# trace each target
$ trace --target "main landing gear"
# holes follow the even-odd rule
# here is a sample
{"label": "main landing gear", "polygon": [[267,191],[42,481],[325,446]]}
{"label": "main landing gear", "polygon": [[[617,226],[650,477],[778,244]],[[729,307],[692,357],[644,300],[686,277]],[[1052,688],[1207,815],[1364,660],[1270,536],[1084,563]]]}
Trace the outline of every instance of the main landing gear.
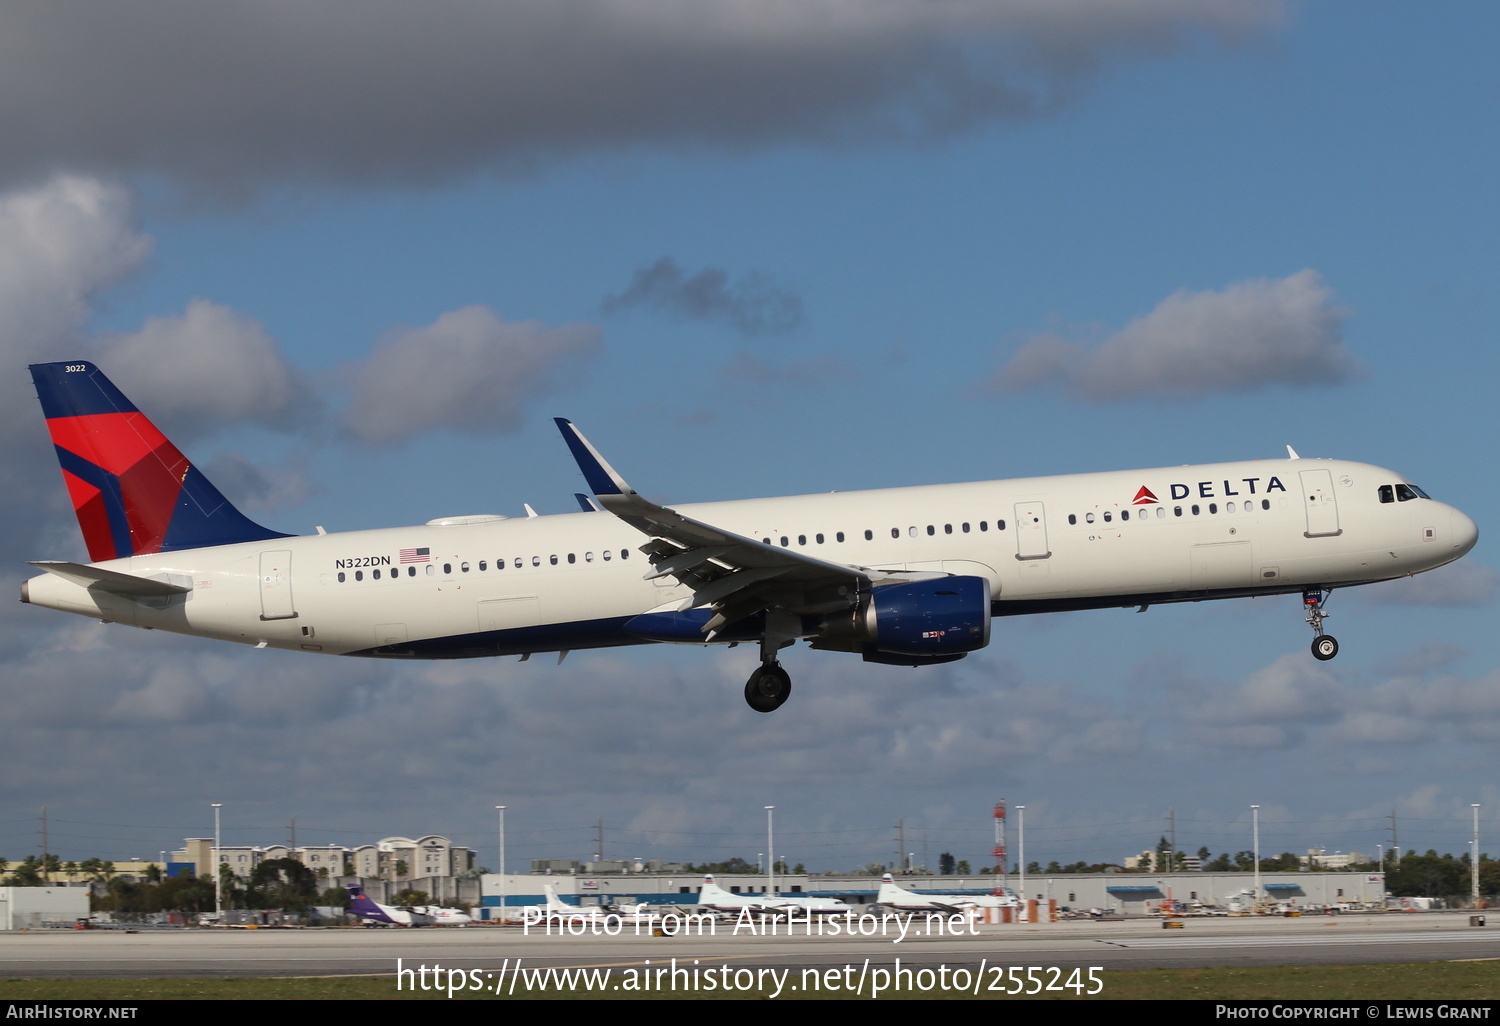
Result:
{"label": "main landing gear", "polygon": [[773,661],[757,668],[746,683],[744,693],[745,699],[751,708],[758,712],[767,713],[774,711],[784,704],[791,692],[791,683],[789,675],[777,662]]}
{"label": "main landing gear", "polygon": [[1319,589],[1308,589],[1303,592],[1304,608],[1307,612],[1306,622],[1311,626],[1315,634],[1311,647],[1312,653],[1317,660],[1324,661],[1331,660],[1337,655],[1339,648],[1337,640],[1330,635],[1324,634],[1322,622],[1329,614],[1324,610],[1324,606],[1331,593],[1331,589],[1326,593]]}

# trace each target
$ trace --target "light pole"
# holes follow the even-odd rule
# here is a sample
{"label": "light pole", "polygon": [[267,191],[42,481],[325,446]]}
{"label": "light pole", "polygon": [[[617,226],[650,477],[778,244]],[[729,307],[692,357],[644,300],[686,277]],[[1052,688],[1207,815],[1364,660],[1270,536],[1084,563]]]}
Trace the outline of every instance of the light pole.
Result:
{"label": "light pole", "polygon": [[221,871],[222,863],[219,850],[220,846],[220,811],[223,803],[212,803],[215,823],[214,834],[214,846],[212,857],[214,868],[215,894],[215,910],[217,916],[222,914],[222,898]]}
{"label": "light pole", "polygon": [[1478,908],[1480,899],[1479,882],[1479,814],[1480,804],[1475,802],[1472,806],[1473,812],[1473,851],[1471,863],[1471,879],[1472,901],[1473,907]]}
{"label": "light pole", "polygon": [[506,873],[505,815],[506,806],[501,805],[495,807],[498,814],[499,873],[500,878],[499,887],[500,920],[503,926],[506,914],[506,902],[507,890],[505,873]]}
{"label": "light pole", "polygon": [[775,894],[774,887],[775,866],[773,825],[774,805],[768,805],[764,807],[767,814],[767,831],[768,835],[767,848],[767,886],[766,893],[768,898]]}
{"label": "light pole", "polygon": [[1260,881],[1260,858],[1258,820],[1259,805],[1251,805],[1253,821],[1253,847],[1254,883],[1253,908],[1259,907],[1261,886]]}
{"label": "light pole", "polygon": [[1024,805],[1016,805],[1018,816],[1019,851],[1019,890],[1022,901],[1026,901],[1026,869],[1024,831]]}

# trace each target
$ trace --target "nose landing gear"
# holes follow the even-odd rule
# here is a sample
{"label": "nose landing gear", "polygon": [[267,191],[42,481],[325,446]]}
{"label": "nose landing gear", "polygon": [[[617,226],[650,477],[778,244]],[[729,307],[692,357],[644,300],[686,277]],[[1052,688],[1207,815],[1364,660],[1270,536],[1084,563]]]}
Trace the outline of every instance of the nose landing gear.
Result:
{"label": "nose landing gear", "polygon": [[1316,634],[1310,647],[1313,655],[1319,661],[1331,660],[1337,655],[1339,647],[1336,639],[1323,631],[1322,621],[1330,615],[1323,608],[1332,591],[1326,593],[1319,589],[1308,589],[1303,592],[1304,608],[1307,612],[1306,621]]}

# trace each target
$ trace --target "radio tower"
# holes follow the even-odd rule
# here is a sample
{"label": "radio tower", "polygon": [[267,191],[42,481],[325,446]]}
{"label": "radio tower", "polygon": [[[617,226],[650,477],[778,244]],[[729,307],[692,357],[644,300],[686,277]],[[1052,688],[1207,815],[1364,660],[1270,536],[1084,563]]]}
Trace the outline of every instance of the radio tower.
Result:
{"label": "radio tower", "polygon": [[1006,844],[1006,820],[1007,810],[1006,803],[1003,799],[994,806],[993,812],[995,836],[995,845],[992,853],[996,860],[995,873],[997,881],[993,894],[1000,897],[1007,893],[1008,855]]}

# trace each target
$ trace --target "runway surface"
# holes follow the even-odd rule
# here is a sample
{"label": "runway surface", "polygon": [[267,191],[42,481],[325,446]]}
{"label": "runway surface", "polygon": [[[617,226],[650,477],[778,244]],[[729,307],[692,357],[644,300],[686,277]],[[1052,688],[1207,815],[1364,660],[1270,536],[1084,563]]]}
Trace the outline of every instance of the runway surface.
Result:
{"label": "runway surface", "polygon": [[713,936],[641,937],[627,924],[621,936],[547,936],[514,928],[347,929],[317,930],[28,931],[0,934],[0,978],[379,976],[422,966],[487,974],[552,966],[622,968],[697,964],[702,971],[713,967],[842,970],[846,967],[927,967],[992,972],[998,967],[1101,967],[1104,971],[1169,967],[1252,966],[1410,962],[1500,958],[1500,927],[1472,927],[1467,913],[1420,913],[1277,919],[1189,919],[1181,930],[1164,930],[1159,921],[1081,922],[960,929],[958,935],[923,935],[919,922],[903,937],[894,921],[868,936],[829,935],[829,924],[779,925],[775,936],[720,923]]}

